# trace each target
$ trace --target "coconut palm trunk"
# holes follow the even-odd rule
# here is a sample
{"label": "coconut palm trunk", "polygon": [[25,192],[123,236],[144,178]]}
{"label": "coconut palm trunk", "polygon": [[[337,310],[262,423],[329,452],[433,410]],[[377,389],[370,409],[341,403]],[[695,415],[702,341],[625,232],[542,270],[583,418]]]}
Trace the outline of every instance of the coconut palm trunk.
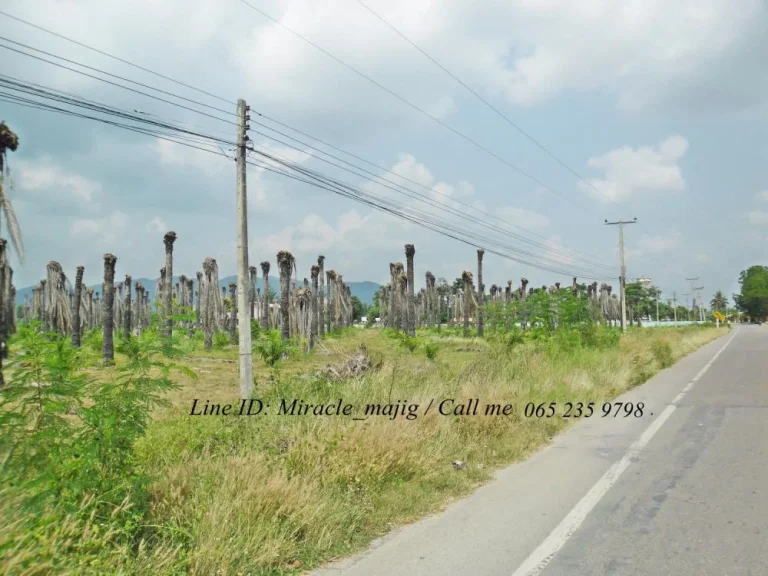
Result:
{"label": "coconut palm trunk", "polygon": [[72,309],[72,317],[73,321],[72,332],[72,345],[77,348],[81,345],[82,326],[81,315],[81,307],[83,287],[82,283],[84,272],[84,266],[77,266],[76,273],[74,291],[74,299]]}
{"label": "coconut palm trunk", "polygon": [[267,261],[263,261],[260,265],[262,271],[263,289],[264,298],[263,299],[263,309],[261,315],[261,327],[267,330],[270,328],[270,307],[271,303],[270,300],[269,281],[270,263]]}
{"label": "coconut palm trunk", "polygon": [[318,258],[317,264],[319,268],[318,278],[319,282],[319,286],[317,291],[318,299],[318,311],[319,337],[322,338],[325,336],[325,275],[324,264],[325,256],[321,254]]}
{"label": "coconut palm trunk", "polygon": [[406,244],[405,249],[407,272],[407,333],[412,336],[415,336],[416,315],[415,311],[414,288],[414,263],[415,247],[411,244]]}
{"label": "coconut palm trunk", "polygon": [[250,308],[249,314],[250,320],[256,319],[257,302],[258,298],[256,285],[257,281],[257,268],[254,266],[249,266],[249,294],[248,300]]}
{"label": "coconut palm trunk", "polygon": [[327,295],[329,311],[328,312],[328,332],[330,333],[333,331],[335,323],[335,290],[333,287],[336,275],[334,270],[329,270],[326,272],[327,284]]}
{"label": "coconut palm trunk", "polygon": [[477,256],[478,276],[477,295],[478,306],[477,317],[477,322],[478,336],[484,336],[484,287],[482,274],[483,270],[483,263],[484,249],[477,249]]}
{"label": "coconut palm trunk", "polygon": [[230,341],[234,344],[238,344],[237,331],[238,305],[237,298],[237,284],[232,281],[229,285],[231,309],[229,324],[229,329]]}
{"label": "coconut palm trunk", "polygon": [[309,345],[309,349],[312,350],[315,346],[318,334],[319,316],[318,312],[319,296],[319,286],[318,279],[320,272],[320,265],[313,265],[311,268],[312,291],[310,304],[311,306],[311,321]]}
{"label": "coconut palm trunk", "polygon": [[218,330],[220,325],[223,302],[220,296],[218,284],[218,268],[215,259],[207,257],[203,264],[203,274],[198,289],[200,301],[201,319],[201,325],[205,335],[205,349],[209,351],[212,347],[212,340],[214,332]]}
{"label": "coconut palm trunk", "polygon": [[132,321],[133,317],[132,310],[132,277],[129,275],[125,275],[125,303],[124,312],[123,335],[126,340],[131,338],[132,333]]}
{"label": "coconut palm trunk", "polygon": [[117,258],[113,255],[108,253],[104,255],[104,283],[103,314],[103,338],[102,355],[105,364],[110,364],[114,362],[114,298],[114,283],[115,267]]}
{"label": "coconut palm trunk", "polygon": [[390,284],[391,288],[390,295],[389,310],[390,314],[388,327],[393,328],[397,328],[397,313],[396,309],[397,303],[397,285],[396,263],[390,263]]}
{"label": "coconut palm trunk", "polygon": [[164,235],[165,255],[165,271],[166,281],[163,294],[164,298],[165,326],[165,336],[170,346],[172,339],[173,321],[172,316],[173,312],[172,308],[173,300],[173,245],[177,237],[176,232],[170,231]]}
{"label": "coconut palm trunk", "polygon": [[280,251],[277,255],[278,264],[280,275],[280,303],[281,325],[281,336],[284,341],[290,339],[290,284],[292,268],[294,263],[294,258],[290,252],[286,251]]}
{"label": "coconut palm trunk", "polygon": [[472,285],[472,273],[466,270],[462,275],[464,286],[464,337],[469,337],[469,320]]}

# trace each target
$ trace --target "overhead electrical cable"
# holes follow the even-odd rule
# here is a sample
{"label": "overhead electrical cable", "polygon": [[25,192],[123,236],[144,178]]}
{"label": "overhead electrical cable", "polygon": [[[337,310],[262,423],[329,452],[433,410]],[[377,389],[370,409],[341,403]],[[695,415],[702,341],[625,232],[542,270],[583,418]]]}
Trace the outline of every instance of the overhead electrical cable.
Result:
{"label": "overhead electrical cable", "polygon": [[255,6],[246,0],[238,0],[242,3],[269,20],[324,54],[346,68],[426,117],[437,123],[477,148],[501,162],[548,191],[568,201],[590,213],[597,216],[595,212],[566,195],[564,195],[550,187],[537,178],[450,125],[393,91],[374,79],[339,58],[333,54]]}

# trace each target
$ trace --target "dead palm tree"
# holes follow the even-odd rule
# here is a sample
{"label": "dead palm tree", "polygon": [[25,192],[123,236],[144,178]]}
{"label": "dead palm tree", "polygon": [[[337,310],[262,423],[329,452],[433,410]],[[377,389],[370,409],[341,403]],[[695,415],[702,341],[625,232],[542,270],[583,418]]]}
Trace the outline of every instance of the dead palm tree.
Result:
{"label": "dead palm tree", "polygon": [[478,280],[477,293],[478,307],[477,320],[478,336],[483,336],[484,332],[484,320],[482,308],[484,304],[484,288],[482,274],[482,264],[484,253],[483,249],[477,249]]}
{"label": "dead palm tree", "polygon": [[415,326],[416,322],[415,313],[414,290],[414,263],[415,247],[411,244],[406,244],[405,249],[407,272],[407,314],[408,318],[407,323],[407,331],[410,336],[415,336]]}
{"label": "dead palm tree", "polygon": [[205,336],[205,349],[210,350],[212,347],[212,342],[213,334],[219,329],[222,314],[223,302],[220,296],[218,284],[218,268],[215,259],[207,257],[203,264],[203,273],[201,282],[198,286],[199,297],[200,301],[201,323]]}
{"label": "dead palm tree", "polygon": [[81,322],[81,308],[83,292],[83,284],[84,266],[77,266],[76,273],[74,291],[74,296],[72,310],[72,345],[77,348],[81,346],[81,335],[82,331]]}
{"label": "dead palm tree", "polygon": [[200,303],[202,296],[201,286],[203,273],[199,271],[196,272],[197,282],[197,297],[195,303],[195,307],[196,319],[197,323],[201,323],[201,310]]}
{"label": "dead palm tree", "polygon": [[464,285],[464,337],[469,337],[469,320],[472,289],[472,273],[469,271],[463,271],[462,278]]}
{"label": "dead palm tree", "polygon": [[237,284],[233,282],[229,284],[231,308],[229,326],[230,341],[234,344],[238,344],[237,332],[236,328],[237,328],[238,309],[237,304]]}
{"label": "dead palm tree", "polygon": [[292,269],[295,264],[294,256],[289,251],[280,251],[277,255],[277,259],[280,275],[280,303],[281,325],[281,335],[283,340],[288,340],[290,337],[290,313],[289,308],[290,298],[289,289]]}
{"label": "dead palm tree", "polygon": [[257,268],[254,266],[249,266],[249,289],[248,300],[250,308],[250,312],[249,316],[251,320],[256,319],[256,313],[258,300],[257,283]]}
{"label": "dead palm tree", "polygon": [[170,345],[172,337],[173,321],[172,316],[173,312],[172,308],[173,296],[172,292],[173,286],[173,245],[177,237],[176,232],[170,231],[164,235],[165,257],[166,283],[164,287],[164,291],[165,335],[169,345]]}
{"label": "dead palm tree", "polygon": [[124,337],[126,340],[130,338],[132,333],[132,301],[131,288],[132,278],[130,275],[126,275],[124,284],[126,289],[125,298],[123,332]]}
{"label": "dead palm tree", "polygon": [[68,300],[68,293],[66,283],[66,277],[63,272],[61,266],[58,262],[52,261],[47,264],[46,299],[46,307],[49,324],[49,328],[53,331],[63,334],[68,333],[71,327],[71,309]]}
{"label": "dead palm tree", "polygon": [[268,330],[270,326],[270,299],[269,282],[270,262],[264,260],[260,265],[262,271],[263,287],[264,299],[263,304],[263,308],[261,316],[261,324],[263,328]]}
{"label": "dead palm tree", "polygon": [[317,262],[319,269],[318,275],[319,283],[318,289],[316,290],[318,297],[318,312],[317,310],[319,329],[319,337],[323,338],[325,334],[325,274],[324,265],[325,255],[319,255]]}
{"label": "dead palm tree", "polygon": [[318,311],[319,289],[318,278],[320,271],[320,265],[311,265],[311,272],[312,290],[310,306],[311,304],[311,322],[309,344],[309,350],[312,350],[315,346],[318,334],[318,323],[319,325]]}
{"label": "dead palm tree", "polygon": [[12,184],[7,158],[7,151],[16,151],[19,143],[17,135],[9,129],[5,122],[0,122],[0,233],[2,230],[2,218],[4,215],[8,229],[8,235],[21,263],[24,261],[24,250],[21,232],[10,198],[10,191]]}
{"label": "dead palm tree", "polygon": [[104,255],[104,283],[103,314],[103,338],[102,355],[105,364],[110,364],[114,362],[114,345],[113,341],[114,317],[114,283],[115,267],[117,259],[114,255],[108,253]]}
{"label": "dead palm tree", "polygon": [[335,326],[335,296],[336,289],[333,288],[336,278],[336,274],[334,270],[329,270],[326,272],[327,284],[328,316],[328,333],[331,333]]}

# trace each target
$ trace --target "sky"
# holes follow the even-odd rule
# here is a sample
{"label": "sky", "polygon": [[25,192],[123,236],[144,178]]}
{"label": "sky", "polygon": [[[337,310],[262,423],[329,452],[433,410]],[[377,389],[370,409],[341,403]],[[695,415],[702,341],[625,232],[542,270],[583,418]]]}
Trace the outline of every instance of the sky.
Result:
{"label": "sky", "polygon": [[[536,144],[489,108],[355,0],[248,0],[252,5],[451,128],[444,127],[238,0],[24,0],[0,0],[1,10],[221,97],[225,102],[166,81],[0,15],[0,36],[205,104],[182,103],[226,120],[214,119],[0,48],[2,74],[235,139],[235,100],[243,97],[250,107],[253,146],[342,179],[366,191],[476,230],[480,224],[515,234],[503,237],[506,257],[488,252],[484,260],[484,285],[528,278],[532,287],[590,277],[615,284],[620,270],[616,228],[603,221],[639,219],[625,228],[627,278],[650,277],[665,298],[684,300],[695,276],[707,302],[714,291],[737,292],[739,271],[768,261],[768,79],[763,70],[768,57],[768,6],[756,0],[707,0],[578,0],[507,0],[362,0],[542,146]],[[106,251],[117,255],[117,276],[156,277],[164,263],[163,233],[176,231],[174,272],[194,275],[206,257],[216,257],[222,277],[236,272],[235,163],[230,159],[106,125],[0,102],[0,117],[19,135],[20,149],[8,155],[13,187],[10,196],[24,234],[25,264],[12,260],[19,288],[39,281],[49,260],[59,261],[71,279],[78,264],[86,266],[85,282],[99,283]],[[279,250],[291,250],[304,277],[319,254],[348,281],[387,282],[390,262],[405,261],[403,244],[414,243],[417,290],[427,270],[452,282],[464,270],[476,271],[476,239],[464,243],[323,190],[250,166],[247,177],[250,262],[272,261]],[[399,183],[452,210],[450,214],[320,161],[309,143]],[[267,116],[394,172],[390,175],[269,122]],[[304,146],[260,127],[261,122],[303,141]],[[526,259],[555,272],[517,262],[522,249]],[[295,150],[263,134],[295,144]]]}

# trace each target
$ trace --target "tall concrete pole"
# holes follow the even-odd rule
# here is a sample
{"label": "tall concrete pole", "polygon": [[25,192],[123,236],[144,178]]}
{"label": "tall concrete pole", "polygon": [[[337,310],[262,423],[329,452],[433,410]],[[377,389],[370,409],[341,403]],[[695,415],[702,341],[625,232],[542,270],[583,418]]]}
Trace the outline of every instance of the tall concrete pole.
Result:
{"label": "tall concrete pole", "polygon": [[618,227],[619,248],[620,256],[620,290],[621,312],[621,327],[622,331],[626,331],[626,298],[625,293],[626,275],[626,271],[624,255],[624,247],[623,224],[633,224],[637,222],[636,216],[632,221],[623,221],[609,222],[605,220],[605,225],[617,225]]}
{"label": "tall concrete pole", "polygon": [[246,163],[247,122],[248,118],[247,113],[249,109],[243,99],[239,99],[237,106],[238,125],[236,158],[237,178],[237,192],[236,196],[237,210],[237,224],[236,228],[238,276],[237,290],[239,346],[239,378],[241,399],[249,399],[253,394],[253,375],[250,326],[250,315],[248,311],[249,277],[247,216]]}
{"label": "tall concrete pole", "polygon": [[693,278],[686,278],[686,280],[691,282],[691,291],[690,295],[693,300],[691,304],[690,315],[690,319],[694,319],[694,311],[696,300],[694,282],[700,278],[698,276]]}

